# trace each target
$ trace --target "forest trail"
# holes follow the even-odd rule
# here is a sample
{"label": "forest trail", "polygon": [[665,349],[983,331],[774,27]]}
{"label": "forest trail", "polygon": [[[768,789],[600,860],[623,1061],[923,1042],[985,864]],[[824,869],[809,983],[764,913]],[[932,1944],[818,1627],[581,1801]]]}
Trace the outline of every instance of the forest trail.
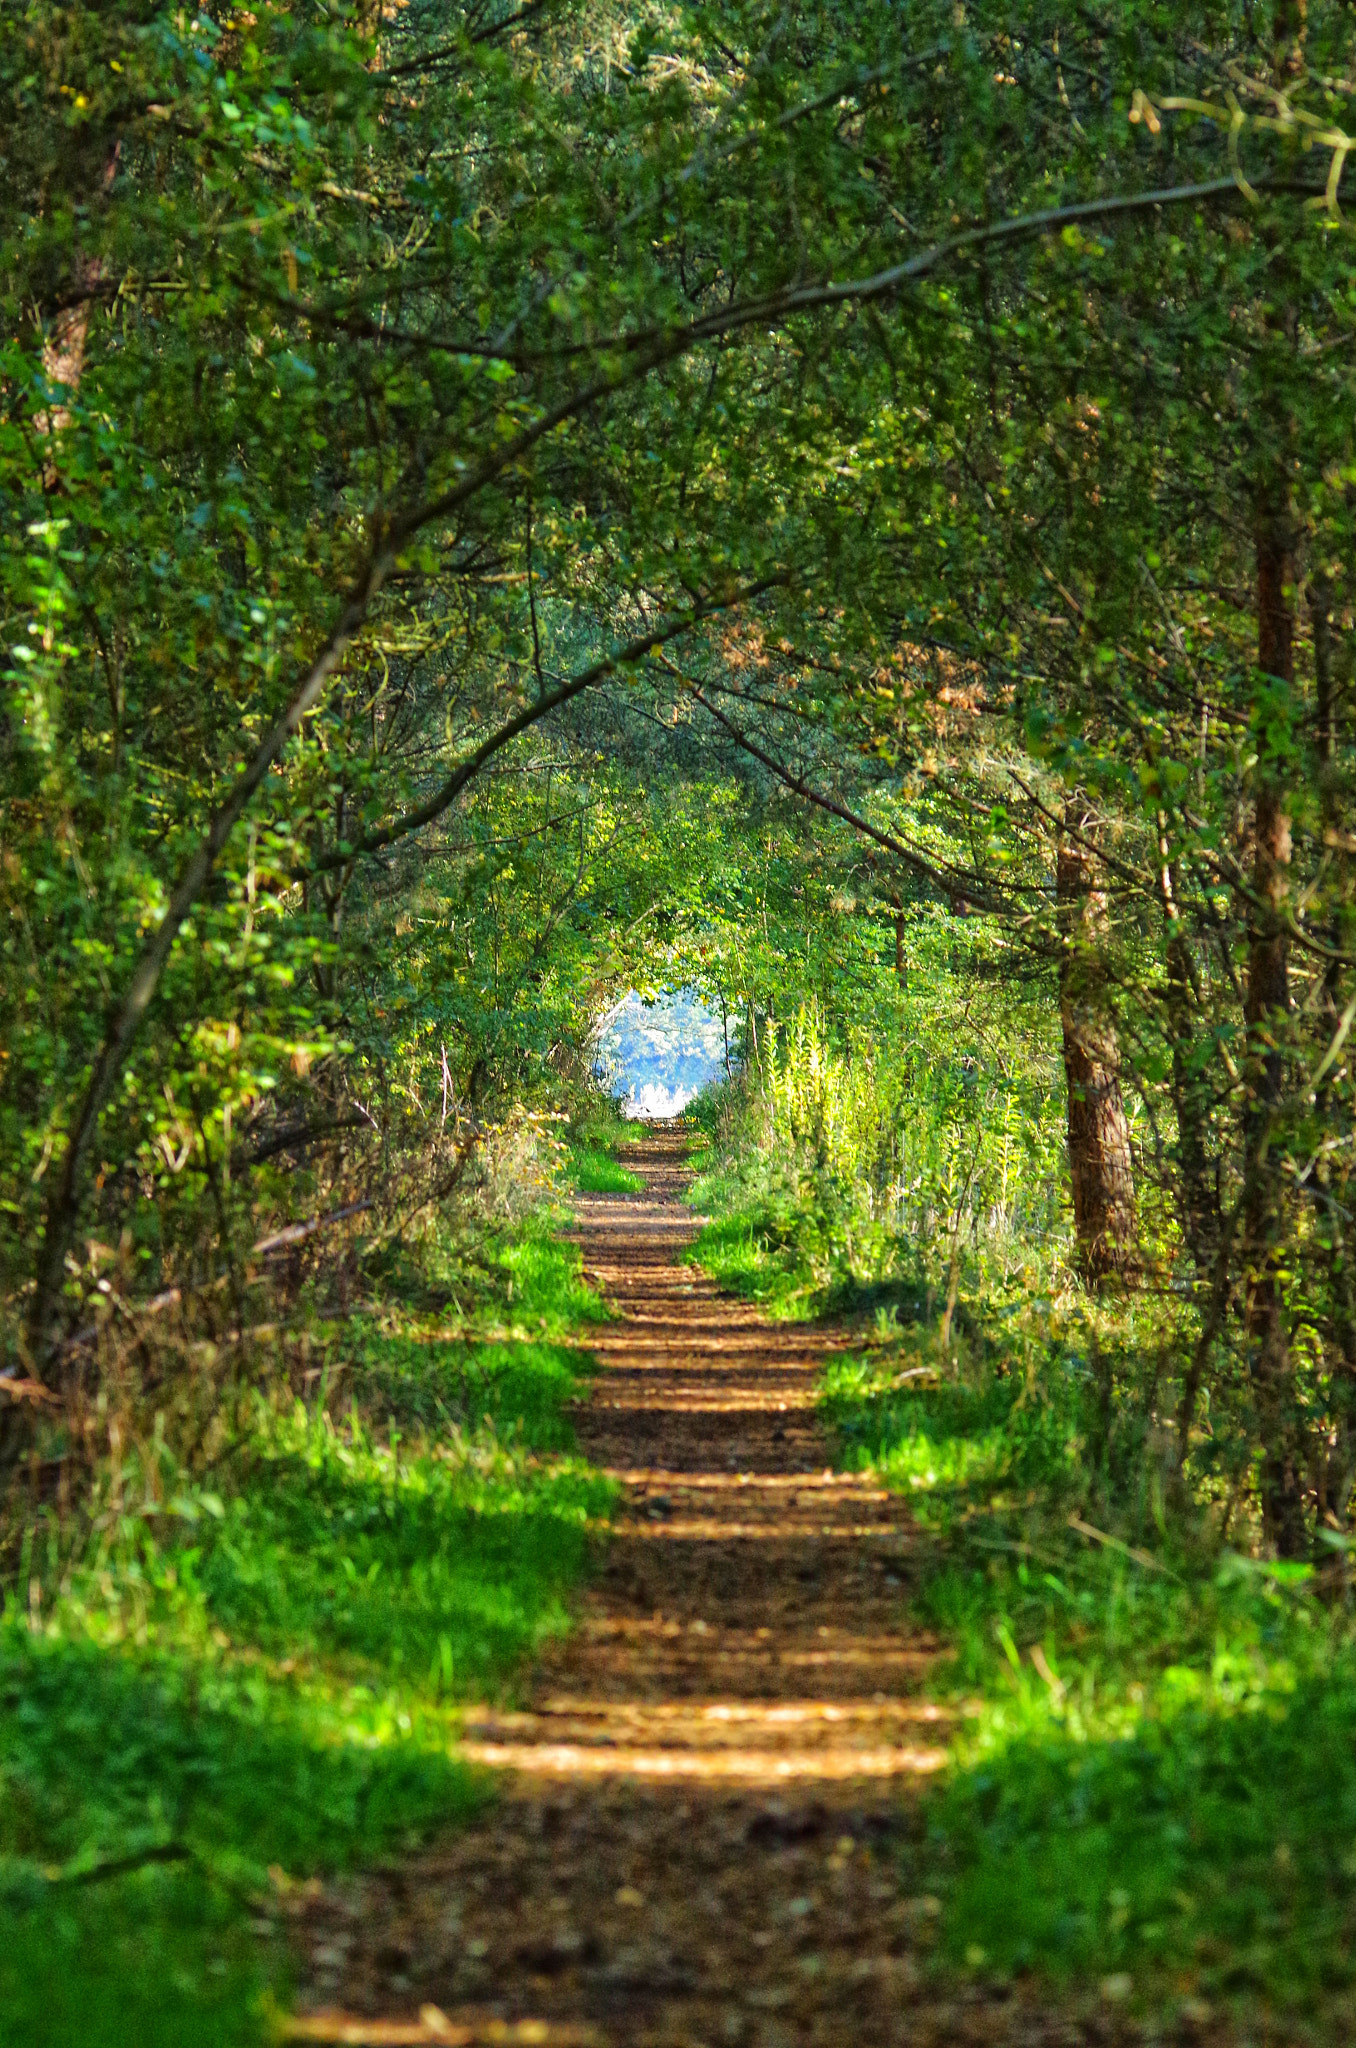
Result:
{"label": "forest trail", "polygon": [[901,1573],[911,1540],[907,1505],[865,1477],[836,1473],[813,1407],[824,1335],[772,1324],[676,1260],[697,1226],[683,1202],[685,1142],[679,1129],[661,1127],[622,1157],[647,1183],[643,1195],[581,1197],[575,1206],[585,1267],[621,1315],[590,1340],[600,1372],[576,1423],[583,1453],[619,1479],[625,1499],[577,1629],[536,1667],[524,1711],[470,1713],[465,1752],[502,1775],[502,1798],[434,1856],[327,1890],[306,1914],[303,2007],[388,2021],[349,2040],[526,2039],[661,2048],[725,2043],[774,2048],[990,2037],[971,1996],[966,2011],[921,1994],[917,1939],[936,1904],[902,1895],[893,1846],[908,1815],[901,1795],[942,1763],[946,1716],[919,1693],[934,1647],[907,1627]]}

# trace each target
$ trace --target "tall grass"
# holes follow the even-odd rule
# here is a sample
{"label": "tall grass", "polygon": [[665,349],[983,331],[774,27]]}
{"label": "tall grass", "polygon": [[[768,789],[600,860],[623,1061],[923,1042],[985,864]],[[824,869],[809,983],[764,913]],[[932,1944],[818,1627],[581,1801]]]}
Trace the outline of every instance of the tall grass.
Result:
{"label": "tall grass", "polygon": [[817,999],[808,1000],[784,1026],[767,1025],[757,1066],[697,1101],[689,1115],[706,1142],[692,1200],[715,1216],[693,1254],[717,1277],[780,1313],[804,1314],[854,1302],[859,1306],[982,1285],[989,1272],[1047,1286],[1068,1238],[1059,1166],[1061,1131],[1050,1050],[1035,1027],[1011,1032],[1001,1058],[991,1057],[989,1036],[970,1003],[954,1021],[944,1000],[928,1007],[902,994],[872,1017],[870,1029],[831,1029]]}

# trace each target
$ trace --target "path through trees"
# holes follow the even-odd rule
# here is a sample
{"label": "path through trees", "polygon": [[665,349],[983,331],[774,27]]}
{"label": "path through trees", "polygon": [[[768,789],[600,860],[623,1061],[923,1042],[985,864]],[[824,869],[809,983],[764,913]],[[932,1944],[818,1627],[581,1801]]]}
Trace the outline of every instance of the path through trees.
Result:
{"label": "path through trees", "polygon": [[385,1869],[323,1893],[299,1925],[311,2008],[401,2020],[432,2004],[451,2021],[546,2019],[549,2043],[586,2024],[605,2042],[879,2043],[954,2038],[957,2008],[921,1991],[919,1966],[933,1902],[903,1892],[894,1852],[910,1818],[903,1792],[945,1762],[946,1710],[919,1697],[936,1645],[902,1624],[903,1582],[918,1563],[906,1505],[871,1478],[836,1472],[813,1405],[824,1333],[773,1326],[677,1261],[695,1226],[681,1198],[685,1136],[663,1128],[625,1155],[647,1182],[644,1195],[584,1198],[578,1209],[585,1262],[622,1314],[592,1342],[602,1369],[578,1430],[586,1455],[618,1477],[626,1495],[579,1631],[539,1666],[524,1710],[471,1715],[466,1752],[504,1776],[502,1801],[427,1860]]}

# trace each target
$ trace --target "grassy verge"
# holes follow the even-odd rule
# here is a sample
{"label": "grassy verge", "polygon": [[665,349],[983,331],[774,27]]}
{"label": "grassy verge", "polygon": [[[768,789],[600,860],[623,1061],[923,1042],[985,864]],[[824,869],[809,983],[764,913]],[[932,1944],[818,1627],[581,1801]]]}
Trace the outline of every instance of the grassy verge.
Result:
{"label": "grassy verge", "polygon": [[642,1191],[644,1181],[620,1163],[616,1155],[622,1145],[635,1142],[645,1135],[646,1127],[643,1123],[623,1118],[611,1105],[604,1105],[584,1117],[575,1119],[568,1129],[566,1173],[570,1188],[579,1193],[628,1193]]}
{"label": "grassy verge", "polygon": [[1137,1510],[1096,1469],[1086,1379],[1076,1351],[1049,1342],[1027,1372],[1006,1373],[999,1348],[972,1341],[960,1370],[940,1356],[933,1331],[917,1327],[829,1370],[822,1399],[847,1464],[874,1469],[911,1496],[924,1536],[916,1610],[954,1649],[937,1688],[968,1704],[949,1774],[924,1806],[921,1832],[910,1848],[911,1883],[941,1900],[936,1939],[947,1964],[1005,1976],[1031,1972],[1200,2027],[1215,2016],[1286,2039],[1335,2039],[1356,2011],[1356,1655],[1348,1601],[1306,1567],[1269,1567],[1230,1553],[1196,1520],[1169,1518],[1152,1492]]}
{"label": "grassy verge", "polygon": [[[880,1256],[882,1247],[865,1241],[884,1234],[826,1205],[809,1210],[773,1196],[730,1200],[731,1190],[720,1173],[702,1173],[700,1154],[689,1200],[696,1209],[716,1211],[684,1255],[724,1287],[752,1301],[776,1320],[804,1320],[829,1314],[859,1317],[915,1309],[920,1290],[915,1276],[893,1270],[895,1261]],[[862,1274],[883,1271],[881,1279],[863,1279]]]}
{"label": "grassy verge", "polygon": [[492,1243],[453,1307],[435,1257],[395,1304],[330,1337],[307,1400],[254,1398],[211,1484],[185,1482],[152,1441],[112,1472],[79,1540],[54,1520],[33,1529],[0,1629],[0,2033],[5,2048],[65,2040],[143,2048],[260,2042],[288,1989],[275,1920],[289,1888],[309,1876],[403,1849],[474,1810],[485,1790],[455,1754],[460,1700],[504,1690],[543,1638],[568,1626],[570,1593],[586,1566],[587,1523],[610,1507],[609,1485],[571,1456],[566,1404],[580,1389],[581,1356],[559,1340],[602,1308],[580,1278],[577,1255],[538,1221]]}
{"label": "grassy verge", "polygon": [[644,1184],[643,1179],[601,1149],[585,1146],[571,1146],[569,1156],[569,1179],[573,1188],[580,1193],[630,1193],[642,1191]]}
{"label": "grassy verge", "polygon": [[[795,1241],[782,1236],[775,1213],[757,1208],[719,1217],[704,1226],[683,1257],[709,1274],[719,1285],[755,1303],[776,1319],[803,1320],[817,1312],[819,1292],[812,1268],[800,1257]],[[706,1207],[711,1193],[699,1175],[691,1195],[694,1206]]]}

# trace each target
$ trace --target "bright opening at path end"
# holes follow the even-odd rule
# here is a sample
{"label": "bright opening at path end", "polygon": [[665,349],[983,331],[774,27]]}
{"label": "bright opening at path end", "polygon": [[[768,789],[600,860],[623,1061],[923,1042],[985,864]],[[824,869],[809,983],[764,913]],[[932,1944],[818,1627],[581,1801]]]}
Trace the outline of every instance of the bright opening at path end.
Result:
{"label": "bright opening at path end", "polygon": [[721,1017],[690,991],[669,992],[649,1002],[632,991],[609,1016],[598,1038],[598,1070],[605,1083],[621,1093],[627,1114],[647,1118],[677,1116],[709,1081],[726,1073],[726,1039]]}

